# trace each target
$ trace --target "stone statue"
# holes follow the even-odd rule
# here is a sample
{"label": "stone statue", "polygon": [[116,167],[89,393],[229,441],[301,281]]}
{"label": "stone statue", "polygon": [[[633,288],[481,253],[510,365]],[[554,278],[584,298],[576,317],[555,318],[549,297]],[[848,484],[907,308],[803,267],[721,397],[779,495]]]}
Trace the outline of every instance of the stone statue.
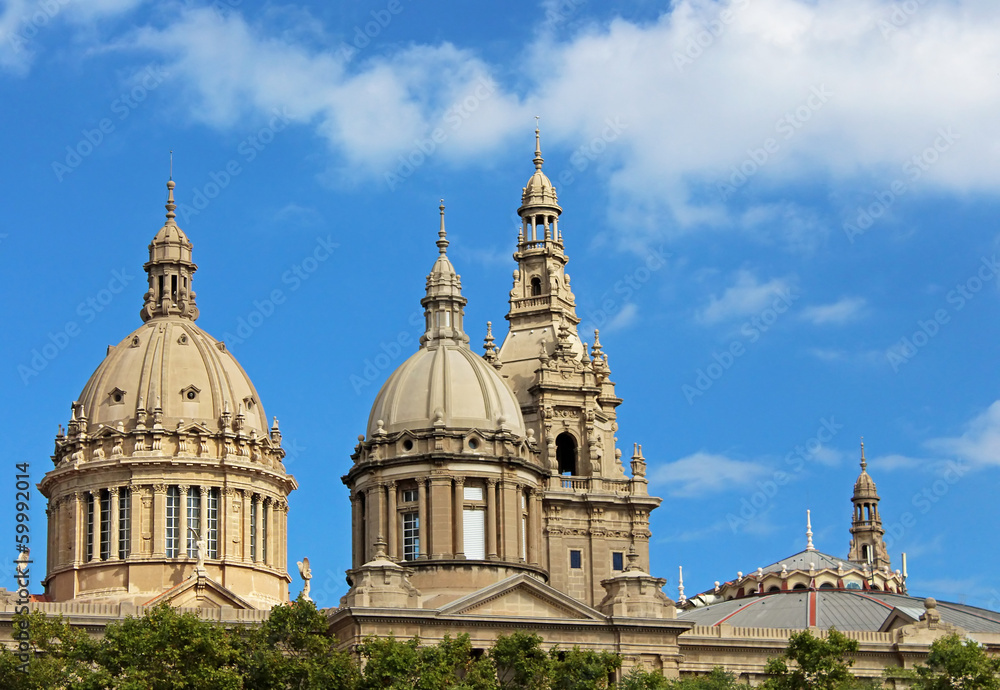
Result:
{"label": "stone statue", "polygon": [[303,579],[304,585],[301,593],[304,600],[308,601],[312,601],[309,595],[311,584],[311,570],[308,557],[304,557],[302,561],[297,562],[300,575]]}
{"label": "stone statue", "polygon": [[195,568],[195,574],[203,574],[206,572],[205,565],[205,559],[207,552],[207,541],[192,527],[188,527],[189,531],[195,538],[195,543],[197,560]]}

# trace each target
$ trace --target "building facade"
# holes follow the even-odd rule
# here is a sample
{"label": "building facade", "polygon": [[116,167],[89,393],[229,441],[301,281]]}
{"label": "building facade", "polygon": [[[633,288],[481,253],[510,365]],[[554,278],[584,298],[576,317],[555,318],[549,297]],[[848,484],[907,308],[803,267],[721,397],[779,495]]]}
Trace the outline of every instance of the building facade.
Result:
{"label": "building facade", "polygon": [[[619,400],[599,333],[582,334],[569,274],[564,233],[556,190],[545,173],[537,129],[533,171],[521,193],[506,333],[498,346],[489,322],[481,355],[470,347],[461,279],[450,258],[442,201],[434,257],[421,300],[426,324],[417,350],[390,375],[377,395],[343,476],[351,504],[352,554],[346,596],[328,614],[331,634],[349,648],[371,635],[418,636],[429,643],[466,632],[476,648],[489,648],[500,634],[532,629],[549,645],[580,646],[623,654],[626,668],[639,664],[673,677],[724,667],[751,681],[761,680],[767,659],[781,654],[792,631],[836,627],[860,642],[857,672],[875,678],[888,665],[909,666],[924,660],[934,638],[957,631],[1000,653],[1000,613],[908,596],[905,561],[894,571],[885,545],[878,491],[863,457],[851,500],[850,542],[845,559],[817,550],[808,527],[805,550],[717,583],[709,591],[672,600],[662,590],[666,581],[649,573],[650,515],[661,499],[649,495],[642,447],[634,442],[627,463],[616,439]],[[257,622],[276,604],[288,602],[287,513],[295,479],[285,471],[277,419],[270,424],[253,384],[223,343],[198,328],[192,244],[176,222],[171,180],[165,222],[149,245],[148,286],[140,313],[143,324],[109,351],[71,407],[69,423],[56,437],[53,467],[38,485],[49,504],[45,594],[31,605],[92,629],[164,601],[220,621]],[[9,626],[17,598],[0,592],[0,627]]]}

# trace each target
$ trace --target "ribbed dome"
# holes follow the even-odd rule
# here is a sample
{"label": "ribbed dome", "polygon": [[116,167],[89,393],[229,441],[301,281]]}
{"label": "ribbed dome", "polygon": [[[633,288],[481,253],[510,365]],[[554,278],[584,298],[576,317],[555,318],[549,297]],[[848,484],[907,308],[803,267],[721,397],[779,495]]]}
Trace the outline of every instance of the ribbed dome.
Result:
{"label": "ribbed dome", "polygon": [[525,436],[525,427],[519,406],[511,390],[494,369],[465,345],[440,343],[435,347],[419,349],[392,374],[380,391],[372,408],[368,424],[369,437],[377,431],[380,419],[384,432],[433,428],[436,424],[451,429],[497,429],[501,426],[519,436]]}
{"label": "ribbed dome", "polygon": [[186,425],[198,421],[214,431],[224,411],[230,412],[235,419],[241,410],[244,415],[244,429],[266,437],[268,428],[266,415],[252,383],[240,365],[222,344],[196,326],[192,320],[182,317],[161,317],[151,320],[136,330],[116,346],[110,347],[107,356],[87,382],[79,399],[93,434],[101,425],[114,426],[123,421],[126,431],[132,428],[141,397],[142,407],[151,413],[158,404],[162,409],[162,423],[165,428],[174,428],[181,419]]}
{"label": "ribbed dome", "polygon": [[877,492],[875,482],[865,470],[862,471],[855,483],[854,491],[855,497],[866,496],[875,496]]}

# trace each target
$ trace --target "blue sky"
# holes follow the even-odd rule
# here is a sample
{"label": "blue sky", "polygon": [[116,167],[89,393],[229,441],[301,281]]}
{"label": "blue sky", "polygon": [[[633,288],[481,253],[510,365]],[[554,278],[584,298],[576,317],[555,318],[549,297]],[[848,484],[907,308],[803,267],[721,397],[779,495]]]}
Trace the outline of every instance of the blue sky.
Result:
{"label": "blue sky", "polygon": [[[278,416],[299,490],[291,496],[289,561],[311,558],[314,598],[334,606],[347,587],[349,506],[341,478],[380,384],[412,348],[423,281],[435,257],[438,198],[446,199],[451,254],[469,299],[466,322],[473,344],[481,343],[487,319],[503,337],[521,188],[532,170],[534,116],[540,116],[545,169],[558,188],[571,273],[583,327],[599,327],[621,398],[619,447],[642,443],[661,508],[653,513],[652,567],[676,597],[677,566],[683,564],[688,595],[798,551],[805,545],[805,511],[811,508],[817,548],[845,556],[861,435],[879,488],[894,566],[908,552],[911,593],[1000,608],[997,487],[1000,479],[1000,416],[998,250],[1000,6],[984,0],[888,3],[877,0],[761,0],[600,3],[575,0],[481,4],[392,0],[353,3],[145,2],[138,0],[9,0],[0,4],[0,97],[2,101],[0,250],[4,260],[2,369],[11,497],[15,462],[29,462],[35,482],[47,471],[55,432],[106,349],[139,325],[147,243],[162,223],[169,150],[173,150],[179,221],[194,243],[200,327],[225,341],[255,382],[268,414]],[[41,367],[32,366],[33,352],[56,340],[65,345]],[[46,515],[36,492],[30,512],[37,546]],[[254,315],[275,288],[288,297],[262,320]],[[329,260],[304,264],[320,242],[338,245]],[[13,510],[7,508],[0,527],[13,535]]]}

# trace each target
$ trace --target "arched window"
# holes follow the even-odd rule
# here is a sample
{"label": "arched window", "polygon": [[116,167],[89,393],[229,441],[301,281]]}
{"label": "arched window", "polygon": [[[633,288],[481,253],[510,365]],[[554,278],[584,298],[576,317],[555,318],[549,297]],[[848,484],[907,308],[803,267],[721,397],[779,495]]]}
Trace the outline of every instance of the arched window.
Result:
{"label": "arched window", "polygon": [[827,582],[825,582],[820,585],[819,589],[834,589],[835,587],[833,583]]}
{"label": "arched window", "polygon": [[793,590],[804,590],[808,589],[807,585],[806,585],[802,583],[797,583],[793,588]]}
{"label": "arched window", "polygon": [[771,586],[767,591],[768,594],[780,592],[781,588],[778,586]]}
{"label": "arched window", "polygon": [[531,296],[537,296],[541,295],[542,291],[542,285],[540,277],[534,275],[530,280]]}
{"label": "arched window", "polygon": [[577,475],[577,446],[575,438],[569,432],[563,432],[556,437],[556,457],[558,465],[558,471],[560,475]]}
{"label": "arched window", "polygon": [[871,549],[870,545],[862,545],[862,561],[870,563],[871,561]]}

